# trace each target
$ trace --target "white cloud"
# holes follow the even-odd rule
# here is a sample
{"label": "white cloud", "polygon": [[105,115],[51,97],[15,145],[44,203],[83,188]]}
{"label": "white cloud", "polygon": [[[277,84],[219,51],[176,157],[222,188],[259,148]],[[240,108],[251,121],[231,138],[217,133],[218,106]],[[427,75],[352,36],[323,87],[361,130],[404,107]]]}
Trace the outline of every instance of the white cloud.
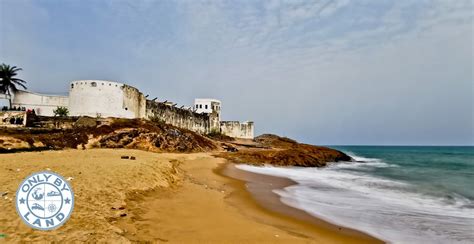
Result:
{"label": "white cloud", "polygon": [[[42,23],[46,34],[52,29],[47,8],[32,5],[32,10],[46,11],[38,16],[28,11],[21,29],[15,28],[12,36],[0,38],[10,51],[6,52],[7,61],[18,63],[32,71],[24,72],[28,79],[35,80],[40,77],[44,84],[31,86],[57,89],[55,85],[85,74],[102,75],[128,81],[151,94],[187,105],[197,96],[221,98],[224,102],[224,117],[231,119],[256,119],[258,132],[276,132],[318,143],[463,143],[472,142],[473,107],[472,102],[473,62],[473,12],[472,1],[276,1],[112,1],[105,6],[90,4],[96,9],[83,18],[113,35],[89,33],[99,37],[98,48],[89,50],[79,43],[70,49],[58,49],[43,42],[26,31],[38,29],[37,22]],[[47,63],[38,62],[31,54],[46,56]],[[47,74],[40,71],[60,67],[58,71]],[[29,50],[21,56],[17,53],[22,50]],[[19,17],[9,16],[15,20]]]}

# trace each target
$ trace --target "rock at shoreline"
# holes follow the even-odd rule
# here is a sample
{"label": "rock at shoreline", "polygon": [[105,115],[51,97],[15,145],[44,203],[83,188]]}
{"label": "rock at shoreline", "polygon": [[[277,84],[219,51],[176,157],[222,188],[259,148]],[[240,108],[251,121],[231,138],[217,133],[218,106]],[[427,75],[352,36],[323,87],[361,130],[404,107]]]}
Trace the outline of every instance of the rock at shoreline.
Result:
{"label": "rock at shoreline", "polygon": [[234,162],[258,165],[268,164],[278,166],[292,166],[315,167],[325,166],[327,162],[352,161],[351,157],[339,151],[325,147],[303,144],[289,138],[268,134],[260,135],[253,140],[247,139],[229,139],[225,137],[206,137],[194,132],[167,124],[138,119],[111,119],[99,123],[93,118],[78,119],[77,125],[71,128],[62,129],[36,128],[0,129],[0,152],[32,151],[37,150],[76,148],[80,149],[99,148],[120,148],[137,149],[155,152],[200,152],[219,151],[217,156],[225,158]]}
{"label": "rock at shoreline", "polygon": [[265,134],[255,138],[257,146],[252,148],[241,149],[237,152],[228,153],[230,152],[217,154],[219,156],[225,158],[237,163],[241,163],[257,165],[262,165],[267,164],[277,166],[290,166],[313,167],[320,167],[325,166],[328,162],[351,161],[351,157],[337,150],[325,147],[311,145],[299,143],[291,139],[269,134]]}

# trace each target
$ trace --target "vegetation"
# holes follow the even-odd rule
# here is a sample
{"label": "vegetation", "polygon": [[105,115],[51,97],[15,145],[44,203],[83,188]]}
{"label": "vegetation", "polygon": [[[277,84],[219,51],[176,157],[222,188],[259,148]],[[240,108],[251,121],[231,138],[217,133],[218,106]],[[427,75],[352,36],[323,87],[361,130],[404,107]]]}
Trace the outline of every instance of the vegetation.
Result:
{"label": "vegetation", "polygon": [[209,133],[206,134],[207,137],[217,140],[226,141],[232,141],[235,139],[233,138],[228,136],[222,133],[220,130],[216,129],[212,129]]}
{"label": "vegetation", "polygon": [[0,67],[0,93],[6,94],[9,98],[9,108],[13,107],[12,106],[11,95],[12,91],[13,93],[17,91],[18,89],[17,85],[18,86],[24,88],[22,89],[27,89],[25,85],[26,81],[23,80],[15,77],[19,74],[17,73],[22,70],[22,69],[15,66],[11,66],[6,64],[1,64]]}
{"label": "vegetation", "polygon": [[61,106],[57,107],[54,111],[53,109],[54,116],[64,117],[68,116],[69,112],[69,111],[67,107],[62,107]]}

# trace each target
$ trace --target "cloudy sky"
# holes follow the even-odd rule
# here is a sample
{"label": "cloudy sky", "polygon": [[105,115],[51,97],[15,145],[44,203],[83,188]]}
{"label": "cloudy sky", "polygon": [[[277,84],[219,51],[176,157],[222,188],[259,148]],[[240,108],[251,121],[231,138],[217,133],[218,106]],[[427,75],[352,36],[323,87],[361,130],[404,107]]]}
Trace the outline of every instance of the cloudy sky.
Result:
{"label": "cloudy sky", "polygon": [[0,61],[22,67],[21,77],[28,81],[29,90],[52,93],[65,93],[70,80],[87,79],[105,79],[125,82],[160,100],[171,100],[183,105],[191,105],[195,97],[209,97],[221,99],[223,103],[223,118],[227,120],[255,120],[257,133],[271,132],[316,144],[404,144],[443,145],[474,144],[473,40],[474,36],[473,18],[474,14],[473,0],[392,0],[353,1],[339,0],[282,0],[190,1],[56,0],[0,0]]}

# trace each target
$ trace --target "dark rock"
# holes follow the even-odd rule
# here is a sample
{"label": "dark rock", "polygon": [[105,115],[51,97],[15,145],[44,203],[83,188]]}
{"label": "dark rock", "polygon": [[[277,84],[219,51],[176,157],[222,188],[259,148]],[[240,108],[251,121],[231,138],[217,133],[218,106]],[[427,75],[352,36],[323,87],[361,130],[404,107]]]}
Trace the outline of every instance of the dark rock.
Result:
{"label": "dark rock", "polygon": [[221,153],[220,156],[238,163],[261,165],[268,164],[278,166],[290,166],[313,167],[320,167],[325,166],[328,162],[351,161],[351,157],[337,150],[326,147],[316,146],[299,143],[291,139],[268,134],[257,137],[255,141],[263,147],[259,149],[247,149],[232,153]]}
{"label": "dark rock", "polygon": [[228,152],[237,152],[238,150],[238,149],[232,146],[227,144],[223,144],[222,147],[222,148]]}

